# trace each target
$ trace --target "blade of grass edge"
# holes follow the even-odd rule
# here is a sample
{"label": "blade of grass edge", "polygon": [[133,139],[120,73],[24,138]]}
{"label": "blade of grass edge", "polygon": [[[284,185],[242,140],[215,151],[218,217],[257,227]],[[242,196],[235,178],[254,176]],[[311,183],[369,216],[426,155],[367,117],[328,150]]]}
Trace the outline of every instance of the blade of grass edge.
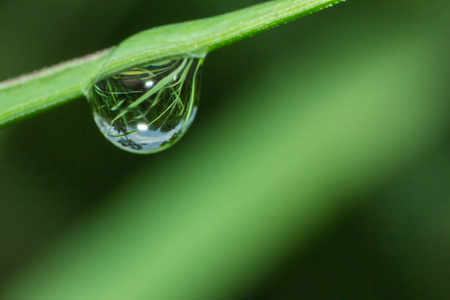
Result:
{"label": "blade of grass edge", "polygon": [[[118,46],[117,50],[109,49],[66,62],[46,69],[0,83],[0,128],[80,97],[99,71],[104,66],[103,75],[108,74],[148,61],[197,53],[205,53],[232,43],[300,17],[322,9],[340,1],[334,0],[281,0],[263,3],[219,16],[193,21],[158,27],[137,34],[131,37]],[[103,66],[109,56],[108,65]]]}

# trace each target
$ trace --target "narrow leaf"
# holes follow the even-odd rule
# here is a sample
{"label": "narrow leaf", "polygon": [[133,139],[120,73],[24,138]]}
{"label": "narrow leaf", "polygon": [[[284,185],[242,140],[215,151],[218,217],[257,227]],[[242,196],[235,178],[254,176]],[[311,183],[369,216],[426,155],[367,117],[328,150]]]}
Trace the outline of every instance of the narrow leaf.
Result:
{"label": "narrow leaf", "polygon": [[232,43],[302,16],[324,8],[338,2],[337,0],[277,0],[264,3],[230,13],[210,18],[159,27],[139,33],[126,40],[115,49],[110,49],[57,65],[53,67],[11,80],[0,83],[0,127],[18,121],[23,118],[81,97],[86,89],[103,66],[102,75],[108,74],[150,61],[179,56],[192,55],[204,55],[210,51]]}

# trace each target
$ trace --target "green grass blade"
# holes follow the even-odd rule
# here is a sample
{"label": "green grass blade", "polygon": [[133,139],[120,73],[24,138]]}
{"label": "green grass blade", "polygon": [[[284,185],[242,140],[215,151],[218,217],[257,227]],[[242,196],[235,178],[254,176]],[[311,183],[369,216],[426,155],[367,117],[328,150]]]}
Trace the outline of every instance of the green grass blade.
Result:
{"label": "green grass blade", "polygon": [[[267,2],[230,13],[210,18],[159,27],[136,34],[120,44],[103,69],[102,74],[107,75],[145,62],[177,56],[190,55],[201,55],[213,50],[232,43],[328,6],[340,1],[332,0],[281,0]],[[98,73],[112,52],[110,49],[71,61],[19,78],[6,81],[0,84],[0,127],[15,122],[19,121],[25,117],[35,114],[80,97],[84,90]]]}
{"label": "green grass blade", "polygon": [[37,113],[75,99],[82,95],[82,89],[86,87],[98,70],[99,65],[103,64],[108,54],[111,50],[108,50],[93,54],[52,67],[17,78],[0,83],[0,127],[19,121],[24,118]]}

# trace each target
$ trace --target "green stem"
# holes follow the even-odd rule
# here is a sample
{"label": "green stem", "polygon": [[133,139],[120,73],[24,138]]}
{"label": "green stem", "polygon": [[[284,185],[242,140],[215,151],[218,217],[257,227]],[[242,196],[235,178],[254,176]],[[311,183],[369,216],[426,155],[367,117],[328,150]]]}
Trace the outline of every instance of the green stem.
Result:
{"label": "green stem", "polygon": [[21,77],[0,83],[0,127],[19,121],[24,118],[78,98],[82,96],[84,91],[92,82],[102,68],[101,76],[107,76],[118,71],[144,63],[162,59],[189,55],[202,56],[212,50],[222,47],[302,16],[322,9],[340,1],[332,0],[280,0],[267,2],[237,11],[215,17],[159,27],[138,33],[126,40],[115,49],[109,49],[67,62]]}

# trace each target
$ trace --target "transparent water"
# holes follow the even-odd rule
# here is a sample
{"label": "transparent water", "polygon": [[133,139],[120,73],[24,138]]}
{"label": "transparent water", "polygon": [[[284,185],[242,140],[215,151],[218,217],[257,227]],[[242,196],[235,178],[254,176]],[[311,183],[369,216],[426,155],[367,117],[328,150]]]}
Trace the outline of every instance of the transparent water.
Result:
{"label": "transparent water", "polygon": [[94,119],[100,130],[107,139],[120,148],[130,152],[146,154],[162,151],[177,142],[185,133],[193,121],[196,115],[199,99],[202,58],[188,57],[168,61],[156,62],[122,71],[106,78],[98,78],[86,94],[92,109]]}

